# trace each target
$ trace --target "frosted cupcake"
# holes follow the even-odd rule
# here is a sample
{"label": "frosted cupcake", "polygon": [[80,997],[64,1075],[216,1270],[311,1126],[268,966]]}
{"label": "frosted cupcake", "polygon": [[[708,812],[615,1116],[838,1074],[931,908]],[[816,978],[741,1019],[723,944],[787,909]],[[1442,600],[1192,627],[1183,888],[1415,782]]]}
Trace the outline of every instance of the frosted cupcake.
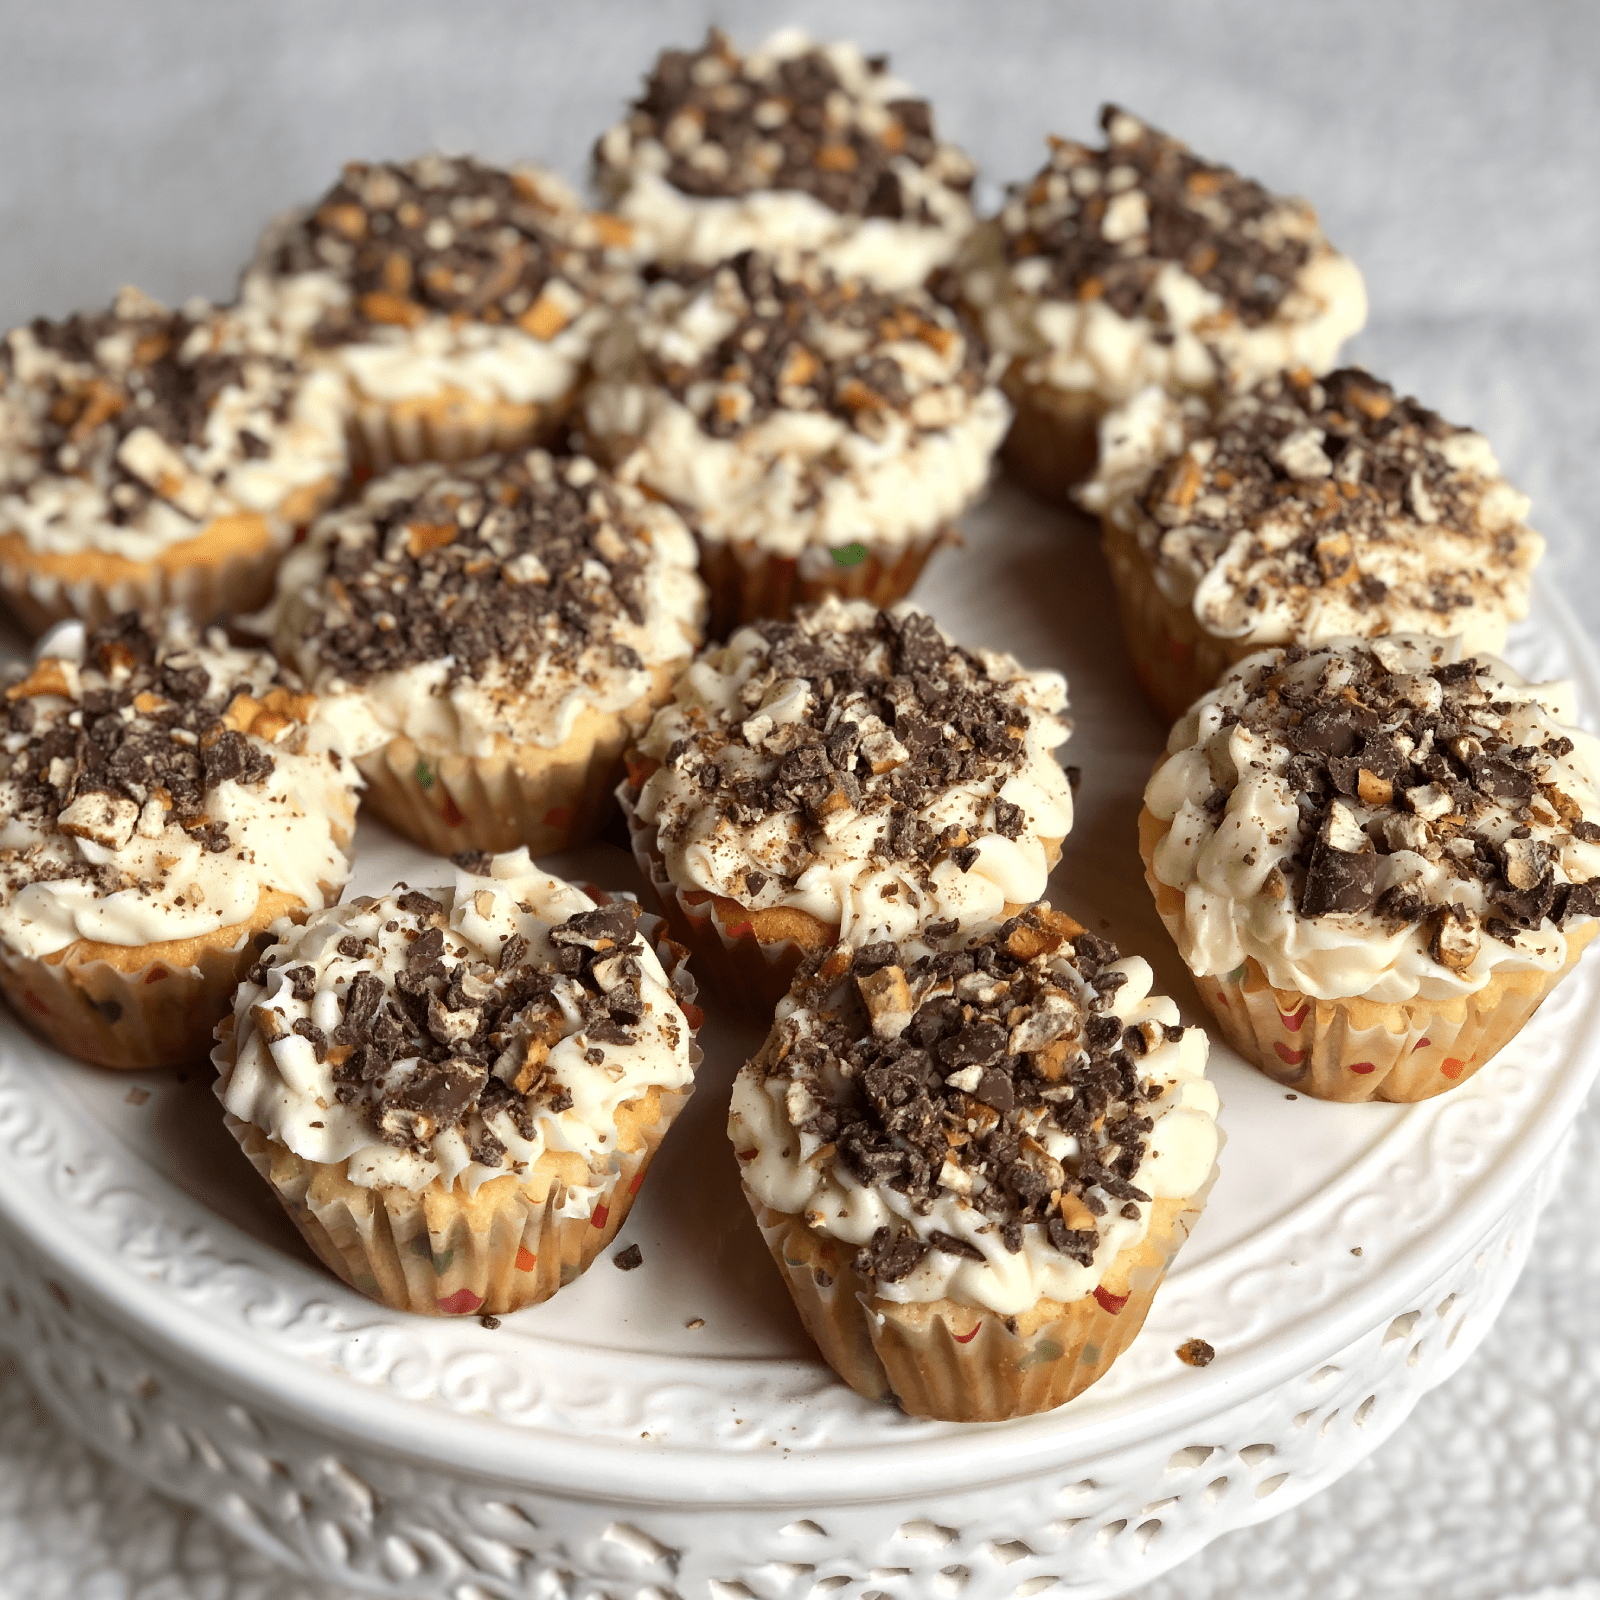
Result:
{"label": "frosted cupcake", "polygon": [[1152,383],[1180,393],[1253,383],[1281,369],[1303,366],[1319,373],[1333,367],[1341,347],[1366,321],[1366,295],[1359,269],[1327,242],[1309,203],[1273,195],[1227,168],[1201,161],[1183,145],[1112,105],[1100,113],[1108,145],[1097,151],[1070,140],[1051,139],[1051,159],[1028,184],[1014,187],[999,215],[975,233],[961,265],[962,295],[994,347],[1010,359],[1005,382],[1018,414],[1003,454],[1008,468],[1040,496],[1060,503],[1094,465],[1099,418]]}
{"label": "frosted cupcake", "polygon": [[716,268],[685,272],[652,285],[635,311],[620,320],[597,354],[597,380],[584,405],[588,440],[626,480],[675,505],[695,532],[712,601],[711,631],[716,637],[757,616],[785,616],[793,606],[833,594],[889,605],[909,591],[932,551],[951,534],[953,520],[984,492],[1010,409],[988,377],[988,356],[950,311],[919,289],[888,293],[834,277],[813,259],[783,262],[750,252]]}
{"label": "frosted cupcake", "polygon": [[0,984],[20,1019],[57,1048],[100,1066],[141,1068],[201,1060],[266,927],[283,918],[300,919],[337,899],[348,873],[357,779],[314,700],[282,677],[266,652],[231,649],[218,630],[198,639],[180,617],[153,631],[130,613],[85,634],[81,625],[66,625],[47,638],[34,664],[5,674],[0,822]]}
{"label": "frosted cupcake", "polygon": [[1304,369],[1272,377],[1244,393],[1213,401],[1175,398],[1153,387],[1104,420],[1100,469],[1079,499],[1100,513],[1127,640],[1142,687],[1165,722],[1174,720],[1234,662],[1269,644],[1318,645],[1336,637],[1411,632],[1460,636],[1466,653],[1502,650],[1509,622],[1526,615],[1532,573],[1545,541],[1525,524],[1529,500],[1506,482],[1483,436],[1448,422],[1359,369],[1346,368],[1317,379]]}
{"label": "frosted cupcake", "polygon": [[804,967],[763,1048],[736,1078],[728,1123],[747,1198],[808,1331],[838,1375],[868,1399],[896,1401],[912,1415],[988,1422],[1055,1408],[1101,1377],[1141,1328],[1166,1269],[1197,1218],[1215,1168],[1217,1093],[1204,1076],[1208,1046],[1203,1029],[1182,1027],[1174,1001],[1150,994],[1151,968],[1040,904],[998,926],[925,928],[920,939],[835,949]]}
{"label": "frosted cupcake", "polygon": [[1568,685],[1530,685],[1493,656],[1462,656],[1455,641],[1408,635],[1261,652],[1241,663],[1177,725],[1146,792],[1140,842],[1158,909],[1228,1040],[1254,1065],[1300,1092],[1335,1100],[1421,1100],[1465,1082],[1517,1032],[1594,936],[1600,903],[1600,744],[1576,727]]}
{"label": "frosted cupcake", "polygon": [[265,303],[285,330],[349,385],[353,444],[360,459],[378,471],[395,461],[456,460],[554,438],[575,398],[593,340],[606,319],[605,298],[628,285],[602,268],[602,247],[617,236],[604,220],[587,215],[567,185],[531,166],[503,170],[468,159],[430,154],[406,163],[351,163],[321,201],[272,225],[245,280],[245,295]]}
{"label": "frosted cupcake", "polygon": [[527,847],[542,855],[591,837],[605,822],[624,748],[646,725],[699,643],[704,604],[690,537],[674,512],[608,480],[587,457],[555,459],[537,450],[457,466],[433,464],[400,469],[370,484],[360,502],[327,514],[283,568],[272,626],[279,652],[323,695],[368,783],[367,803],[392,826],[435,853]]}
{"label": "frosted cupcake", "polygon": [[1053,752],[1067,739],[1066,685],[1058,673],[1028,671],[1007,655],[957,647],[919,610],[827,601],[786,623],[762,621],[695,662],[628,757],[629,779],[620,792],[638,856],[677,938],[695,952],[697,977],[764,1021],[804,956],[842,940],[856,945],[905,935],[928,921],[998,919],[1040,897],[1072,821],[1071,788]]}
{"label": "frosted cupcake", "polygon": [[260,605],[270,592],[275,567],[296,529],[332,499],[347,470],[341,388],[331,377],[299,371],[294,347],[252,306],[217,309],[197,299],[175,313],[128,287],[103,313],[37,321],[9,333],[0,345],[0,594],[25,627],[36,634],[73,615],[97,622],[126,609],[183,608],[200,621]]}
{"label": "frosted cupcake", "polygon": [[517,853],[471,860],[448,888],[396,891],[331,909],[298,927],[283,923],[219,1033],[217,1090],[230,1128],[323,1263],[356,1289],[398,1310],[447,1315],[505,1313],[546,1299],[581,1273],[613,1239],[628,1214],[654,1152],[693,1088],[693,1036],[667,973],[637,924],[638,907],[627,901],[603,907]]}
{"label": "frosted cupcake", "polygon": [[663,266],[711,265],[748,249],[816,251],[841,275],[858,276],[886,289],[913,288],[950,260],[971,226],[972,163],[960,150],[937,139],[928,103],[887,73],[885,58],[865,58],[854,44],[817,44],[797,30],[785,30],[748,57],[740,57],[724,34],[714,29],[699,52],[663,51],[628,117],[599,138],[594,151],[595,184],[632,231],[640,257]]}

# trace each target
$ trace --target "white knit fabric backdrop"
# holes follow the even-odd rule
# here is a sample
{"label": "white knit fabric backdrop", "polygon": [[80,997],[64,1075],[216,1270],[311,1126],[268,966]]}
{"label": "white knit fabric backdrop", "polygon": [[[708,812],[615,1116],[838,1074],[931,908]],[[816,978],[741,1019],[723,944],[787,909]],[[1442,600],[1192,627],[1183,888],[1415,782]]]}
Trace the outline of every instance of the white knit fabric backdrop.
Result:
{"label": "white knit fabric backdrop", "polygon": [[[1312,197],[1332,238],[1364,267],[1374,309],[1354,356],[1448,416],[1484,430],[1551,541],[1548,568],[1593,633],[1600,628],[1600,7],[1583,0],[1338,0],[986,0],[795,0],[794,5],[688,0],[465,0],[429,5],[410,0],[0,0],[0,325],[97,306],[128,280],[165,299],[226,294],[263,218],[321,190],[346,157],[404,156],[432,146],[541,160],[579,178],[588,149],[661,44],[694,42],[713,20],[749,44],[786,21],[892,52],[896,69],[933,98],[942,128],[978,158],[987,186],[1037,167],[1046,131],[1089,136],[1099,102],[1114,99],[1272,186]],[[1600,1117],[1591,1115],[1524,1280],[1487,1345],[1375,1458],[1307,1507],[1221,1542],[1144,1592],[1144,1600],[1367,1600],[1600,1600]],[[0,1598],[22,1600],[336,1600],[333,1594],[280,1575],[190,1514],[157,1499],[60,1435],[9,1370],[0,1365]]]}

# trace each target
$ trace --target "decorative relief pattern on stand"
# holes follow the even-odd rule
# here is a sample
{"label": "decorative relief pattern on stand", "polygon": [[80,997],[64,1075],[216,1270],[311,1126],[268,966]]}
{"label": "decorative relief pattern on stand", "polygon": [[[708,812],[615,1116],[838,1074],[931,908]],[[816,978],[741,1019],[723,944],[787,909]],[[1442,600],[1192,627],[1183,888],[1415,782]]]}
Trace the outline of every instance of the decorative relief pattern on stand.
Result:
{"label": "decorative relief pattern on stand", "polygon": [[194,1380],[83,1309],[15,1247],[5,1250],[1,1333],[52,1410],[126,1468],[213,1516],[247,1542],[286,1564],[358,1590],[430,1600],[691,1600],[872,1600],[912,1600],[929,1595],[974,1600],[1066,1590],[1083,1598],[1118,1595],[1161,1572],[1222,1532],[1260,1520],[1313,1494],[1386,1439],[1424,1392],[1453,1372],[1483,1337],[1521,1268],[1553,1165],[1470,1257],[1360,1339],[1276,1391],[1213,1416],[1198,1439],[1163,1438],[1093,1462],[1092,1473],[1041,1476],[918,1500],[812,1507],[806,1516],[765,1508],[681,1507],[618,1519],[617,1508],[492,1481],[472,1481],[371,1451],[347,1448],[297,1422],[250,1411]]}

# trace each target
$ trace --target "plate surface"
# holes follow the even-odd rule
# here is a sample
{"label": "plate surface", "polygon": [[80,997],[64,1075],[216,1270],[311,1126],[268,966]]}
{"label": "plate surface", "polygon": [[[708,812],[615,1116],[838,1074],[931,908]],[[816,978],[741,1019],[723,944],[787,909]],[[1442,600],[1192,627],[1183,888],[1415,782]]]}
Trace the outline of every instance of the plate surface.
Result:
{"label": "plate surface", "polygon": [[[66,1062],[0,1020],[0,1135],[18,1158],[0,1166],[0,1208],[81,1291],[236,1392],[320,1418],[357,1438],[442,1464],[540,1483],[558,1449],[562,1490],[660,1503],[675,1493],[736,1505],[923,1492],[1005,1478],[1193,1423],[1245,1394],[1260,1394],[1371,1328],[1408,1283],[1431,1281],[1495,1223],[1555,1150],[1592,1077],[1596,988],[1588,963],[1495,1064],[1452,1093],[1417,1107],[1329,1105],[1290,1096],[1213,1042],[1227,1141],[1211,1203],[1134,1346],[1096,1388],[1055,1414],[981,1429],[921,1422],[856,1398],[814,1356],[751,1222],[722,1129],[729,1081],[759,1035],[713,1017],[702,1037],[707,1057],[694,1100],[663,1149],[618,1246],[640,1244],[644,1267],[624,1275],[603,1260],[549,1303],[505,1318],[501,1327],[393,1314],[348,1290],[319,1267],[222,1128],[208,1073],[116,1075]],[[1055,879],[1057,902],[1152,963],[1190,1021],[1204,1015],[1149,903],[1133,841],[1138,795],[1163,736],[1133,688],[1093,532],[1003,486],[967,523],[968,545],[936,563],[918,597],[954,636],[1067,672],[1076,732],[1060,755],[1083,769],[1078,819]],[[1577,675],[1586,706],[1600,702],[1600,682],[1583,638],[1559,603],[1546,597],[1509,652],[1526,673]],[[374,825],[363,823],[352,893],[439,881],[437,864]],[[637,885],[630,858],[604,843],[550,862],[557,870],[613,888]],[[1204,1372],[1182,1366],[1173,1351],[1191,1337],[1207,1338],[1219,1355]]]}

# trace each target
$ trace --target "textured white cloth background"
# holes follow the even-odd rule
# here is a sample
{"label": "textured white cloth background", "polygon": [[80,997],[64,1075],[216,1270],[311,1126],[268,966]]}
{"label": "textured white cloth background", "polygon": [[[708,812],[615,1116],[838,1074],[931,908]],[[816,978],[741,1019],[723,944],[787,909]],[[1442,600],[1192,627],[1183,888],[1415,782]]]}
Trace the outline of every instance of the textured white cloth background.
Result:
{"label": "textured white cloth background", "polygon": [[[1364,267],[1374,311],[1354,356],[1441,411],[1488,434],[1552,544],[1547,567],[1594,633],[1600,622],[1600,7],[1585,0],[1338,0],[1124,0],[1096,5],[1073,0],[796,0],[792,3],[461,0],[447,6],[402,0],[0,0],[0,325],[99,306],[126,280],[166,299],[226,294],[266,215],[320,192],[348,156],[404,156],[432,146],[541,160],[578,178],[592,137],[613,117],[657,47],[695,41],[711,20],[748,45],[788,20],[893,53],[896,70],[932,96],[943,129],[977,156],[988,184],[1038,166],[1045,132],[1090,135],[1098,102],[1110,97],[1272,186],[1310,195],[1334,240]],[[1592,1114],[1523,1283],[1485,1349],[1372,1460],[1318,1500],[1263,1527],[1232,1535],[1145,1592],[1144,1600],[1216,1600],[1248,1593],[1288,1600],[1600,1600],[1600,1119]],[[286,1577],[62,1438],[9,1369],[0,1366],[0,1597],[19,1600],[336,1600]]]}

